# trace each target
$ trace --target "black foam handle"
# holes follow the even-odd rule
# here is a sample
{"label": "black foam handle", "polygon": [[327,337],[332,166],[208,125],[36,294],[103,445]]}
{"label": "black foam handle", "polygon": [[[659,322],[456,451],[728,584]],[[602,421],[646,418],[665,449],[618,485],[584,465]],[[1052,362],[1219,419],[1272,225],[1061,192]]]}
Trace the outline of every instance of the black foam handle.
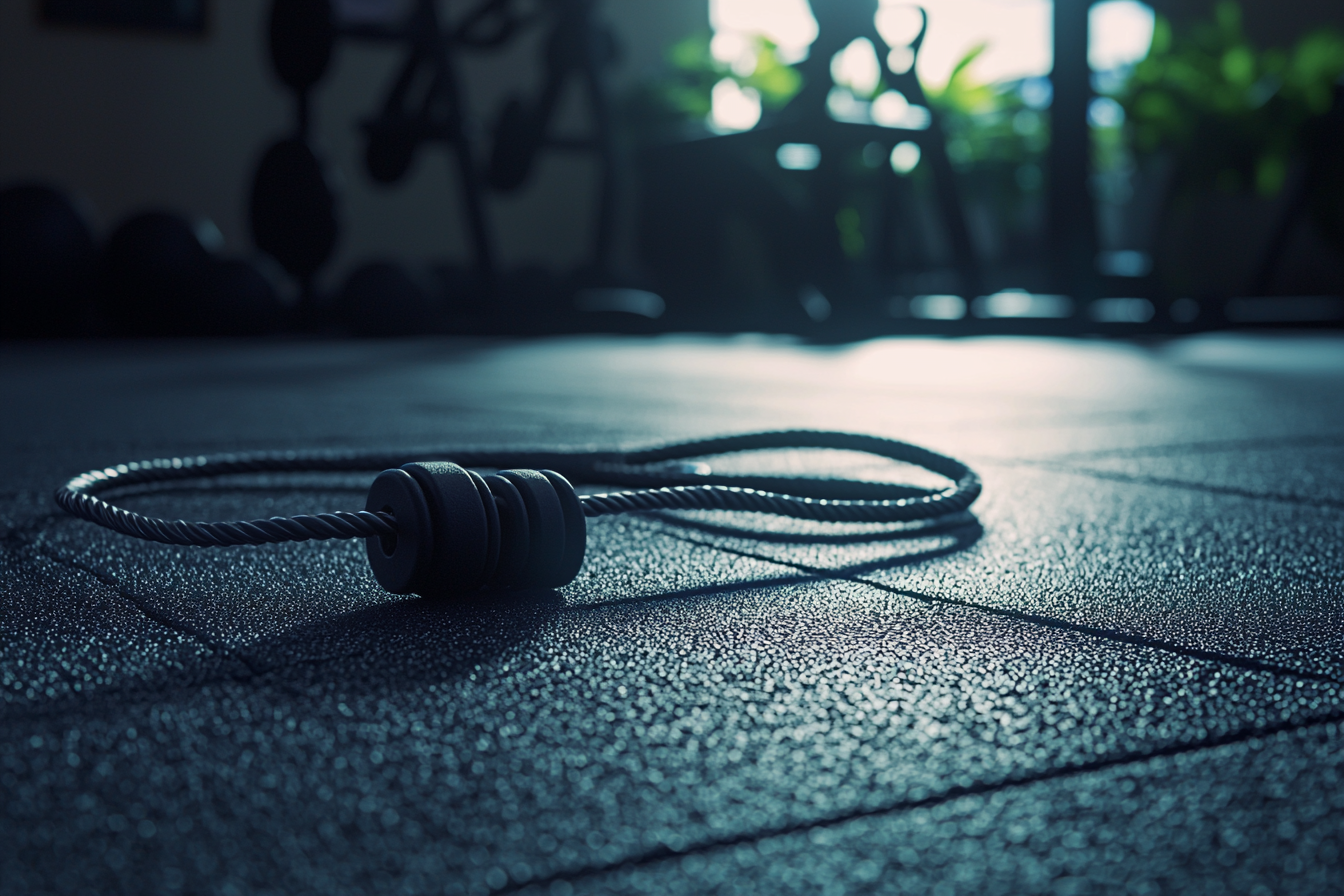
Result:
{"label": "black foam handle", "polygon": [[484,587],[558,588],[572,581],[581,566],[586,546],[586,522],[580,500],[568,480],[553,471],[509,470],[485,478],[448,462],[410,463],[379,475],[370,490],[366,510],[390,514],[396,519],[396,536],[370,537],[366,541],[371,568],[379,584],[390,592],[436,597],[468,593]]}
{"label": "black foam handle", "polygon": [[428,505],[423,491],[417,482],[404,469],[389,469],[378,475],[371,487],[366,502],[367,512],[391,514],[396,518],[397,535],[366,538],[366,547],[371,568],[379,584],[387,591],[400,594],[421,593],[427,586],[432,555],[432,529]]}
{"label": "black foam handle", "polygon": [[529,519],[522,496],[512,482],[499,475],[485,476],[485,481],[492,494],[500,520],[501,542],[499,553],[499,560],[493,582],[497,587],[509,587],[521,585],[525,580],[530,549],[530,534]]}
{"label": "black foam handle", "polygon": [[564,548],[556,576],[563,585],[573,581],[581,567],[586,551],[587,522],[580,499],[570,482],[557,472],[550,470],[539,470],[541,474],[551,483],[561,504],[565,530]]}
{"label": "black foam handle", "polygon": [[534,470],[504,470],[499,475],[515,486],[521,495],[526,509],[530,543],[525,573],[520,584],[525,587],[555,587],[565,583],[559,580],[564,553],[565,531],[563,511],[554,487],[546,477]]}

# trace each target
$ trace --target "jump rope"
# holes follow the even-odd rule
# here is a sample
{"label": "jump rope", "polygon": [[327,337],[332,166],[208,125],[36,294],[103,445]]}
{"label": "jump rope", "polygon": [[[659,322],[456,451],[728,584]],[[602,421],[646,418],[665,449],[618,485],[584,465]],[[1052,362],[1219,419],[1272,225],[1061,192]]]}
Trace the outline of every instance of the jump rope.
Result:
{"label": "jump rope", "polygon": [[[55,493],[56,504],[71,514],[126,535],[166,544],[210,547],[363,538],[374,577],[389,592],[442,598],[490,588],[558,588],[573,580],[582,565],[587,543],[586,519],[615,514],[667,510],[718,510],[766,513],[820,522],[879,523],[927,521],[965,511],[981,493],[980,478],[962,462],[907,443],[873,436],[823,431],[778,431],[686,442],[630,452],[514,452],[444,451],[441,459],[417,459],[390,453],[281,452],[163,459],[127,463],[78,475]],[[378,471],[363,510],[227,522],[190,522],[152,518],[116,506],[104,497],[123,487],[242,474]],[[918,466],[952,481],[943,489],[845,479],[701,473],[669,465],[681,459],[767,449],[836,449],[862,452]],[[623,486],[631,490],[579,496],[570,482]],[[499,473],[483,475],[476,469],[497,469]]]}

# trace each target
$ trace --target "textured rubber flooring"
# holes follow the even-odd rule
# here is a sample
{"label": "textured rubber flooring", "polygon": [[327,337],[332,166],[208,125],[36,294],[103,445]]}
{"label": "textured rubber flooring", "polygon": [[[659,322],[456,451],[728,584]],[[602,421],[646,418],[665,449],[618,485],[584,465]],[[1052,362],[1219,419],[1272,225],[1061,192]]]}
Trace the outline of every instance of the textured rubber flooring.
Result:
{"label": "textured rubber flooring", "polygon": [[[827,349],[759,339],[579,339],[533,342],[195,343],[6,346],[0,356],[4,465],[0,472],[0,893],[972,893],[1343,893],[1344,877],[1344,338],[1210,336],[1156,345],[1026,340],[891,340]],[[143,544],[59,515],[49,494],[65,477],[110,463],[175,454],[319,447],[631,447],[687,437],[791,427],[835,428],[905,438],[971,462],[986,482],[974,512],[933,526],[822,526],[753,515],[661,514],[590,521],[588,558],[576,582],[559,591],[485,596],[456,606],[394,597],[375,586],[358,543],[205,550]],[[361,507],[368,477],[250,477],[140,491],[124,503],[159,515],[217,519]],[[775,452],[704,461],[717,468],[913,477],[917,472],[841,452]]]}

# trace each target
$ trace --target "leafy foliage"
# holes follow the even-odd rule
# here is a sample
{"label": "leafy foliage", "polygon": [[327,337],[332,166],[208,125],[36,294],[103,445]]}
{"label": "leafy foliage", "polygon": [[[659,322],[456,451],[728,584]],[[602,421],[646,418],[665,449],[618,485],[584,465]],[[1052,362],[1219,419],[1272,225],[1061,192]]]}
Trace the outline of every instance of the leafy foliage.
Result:
{"label": "leafy foliage", "polygon": [[731,66],[714,58],[710,51],[710,35],[704,32],[686,37],[672,46],[667,54],[672,72],[654,88],[665,107],[691,118],[699,119],[709,114],[711,92],[714,85],[725,77],[734,79],[740,86],[757,90],[766,108],[780,108],[796,95],[802,86],[802,77],[796,70],[780,61],[774,44],[764,37],[755,36],[755,65],[750,74],[742,75],[735,72]]}
{"label": "leafy foliage", "polygon": [[948,152],[954,164],[961,169],[987,165],[1012,165],[1035,164],[1049,144],[1048,117],[1025,102],[1020,83],[986,84],[973,78],[972,65],[988,46],[982,43],[968,51],[954,68],[944,87],[927,89],[926,94],[930,104],[938,113],[948,140]]}
{"label": "leafy foliage", "polygon": [[1302,37],[1293,49],[1255,49],[1244,34],[1240,8],[1234,0],[1225,0],[1217,5],[1213,21],[1199,23],[1179,34],[1163,16],[1156,19],[1152,48],[1116,95],[1126,112],[1136,151],[1145,155],[1161,150],[1174,151],[1182,160],[1189,189],[1215,187],[1233,192],[1252,184],[1261,195],[1272,196],[1282,187],[1291,157],[1300,150],[1307,123],[1330,109],[1335,83],[1344,72],[1344,35],[1329,29],[1318,29]]}

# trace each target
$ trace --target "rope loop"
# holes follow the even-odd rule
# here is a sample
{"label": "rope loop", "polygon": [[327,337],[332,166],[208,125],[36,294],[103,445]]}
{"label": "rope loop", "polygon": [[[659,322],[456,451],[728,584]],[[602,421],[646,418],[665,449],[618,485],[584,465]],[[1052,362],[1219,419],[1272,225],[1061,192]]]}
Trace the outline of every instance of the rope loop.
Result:
{"label": "rope loop", "polygon": [[[98,495],[117,489],[152,483],[250,473],[353,472],[383,470],[416,460],[449,459],[465,467],[554,469],[572,481],[638,487],[632,490],[585,496],[581,500],[585,517],[659,510],[719,510],[767,513],[823,522],[906,522],[932,519],[965,511],[981,493],[981,482],[972,470],[957,460],[908,443],[868,435],[802,430],[756,433],[672,444],[634,452],[419,452],[413,456],[384,453],[283,452],[166,458],[127,463],[79,474],[55,492],[55,502],[68,513],[129,536],[172,545],[231,546],[397,535],[396,519],[388,512],[348,511],[226,522],[193,522],[153,518],[117,507]],[[672,467],[669,462],[711,455],[780,448],[859,451],[919,466],[946,478],[953,484],[942,489],[828,478],[719,475]]]}

